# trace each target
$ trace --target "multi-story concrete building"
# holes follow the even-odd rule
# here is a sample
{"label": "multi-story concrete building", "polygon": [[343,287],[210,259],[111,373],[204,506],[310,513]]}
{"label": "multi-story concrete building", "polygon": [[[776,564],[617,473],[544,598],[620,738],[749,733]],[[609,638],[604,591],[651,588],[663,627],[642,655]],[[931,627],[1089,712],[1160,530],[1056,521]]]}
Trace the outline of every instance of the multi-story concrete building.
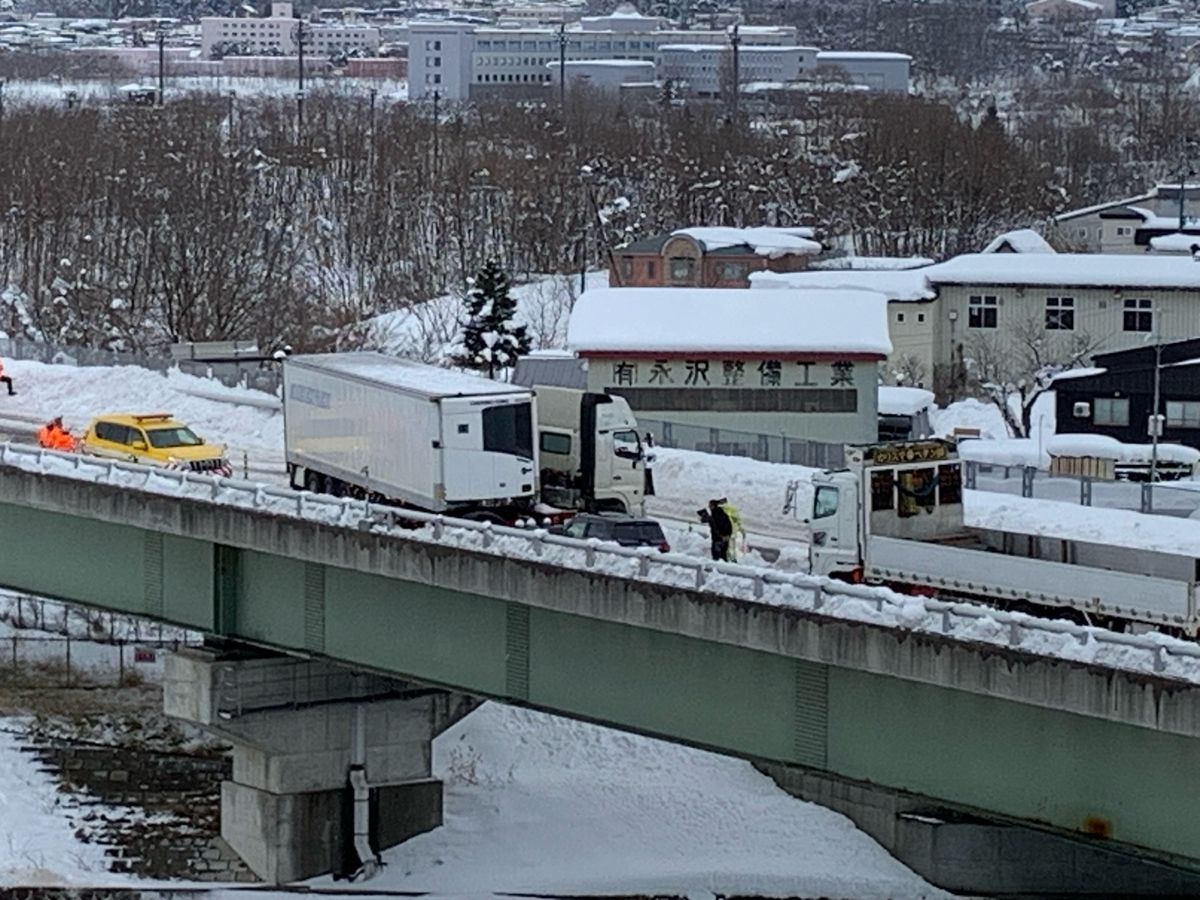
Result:
{"label": "multi-story concrete building", "polygon": [[[655,87],[655,67],[653,63],[636,60],[568,60],[561,67],[568,85],[586,85],[591,88],[603,91],[618,91],[638,86]],[[557,84],[560,76],[560,66],[556,61],[545,65],[550,84]]]}
{"label": "multi-story concrete building", "polygon": [[[439,21],[413,22],[409,27],[410,99],[418,100],[437,91],[441,100],[464,101],[474,96],[496,95],[518,97],[541,91],[553,80],[548,66],[562,59],[573,61],[618,60],[657,62],[660,47],[673,44],[728,46],[729,36],[725,30],[684,31],[665,29],[663,19],[641,15],[630,7],[622,7],[609,16],[585,17],[577,23],[561,26],[482,26],[461,22]],[[796,45],[795,27],[758,26],[739,29],[744,45],[787,47]]]}
{"label": "multi-story concrete building", "polygon": [[316,24],[294,18],[292,4],[288,2],[272,3],[271,17],[202,17],[200,21],[202,57],[209,58],[222,47],[235,47],[241,55],[296,55],[299,38],[302,28],[305,51],[318,55],[335,55],[353,52],[372,54],[378,50],[380,42],[379,31],[375,26],[363,24]]}

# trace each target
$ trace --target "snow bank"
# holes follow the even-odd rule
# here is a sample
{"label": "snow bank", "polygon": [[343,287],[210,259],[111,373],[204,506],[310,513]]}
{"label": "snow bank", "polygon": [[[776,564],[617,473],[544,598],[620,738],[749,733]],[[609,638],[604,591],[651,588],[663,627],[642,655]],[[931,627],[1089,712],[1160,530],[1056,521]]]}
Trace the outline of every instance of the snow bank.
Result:
{"label": "snow bank", "polygon": [[[655,448],[656,459],[652,468],[657,495],[647,498],[648,511],[653,515],[699,525],[696,513],[709,499],[725,497],[738,508],[748,531],[807,539],[809,529],[798,521],[808,514],[812,497],[811,478],[817,469],[796,465],[786,465],[692,451]],[[799,482],[797,500],[800,515],[784,514],[783,510],[789,482]]]}
{"label": "snow bank", "polygon": [[[1151,464],[1154,452],[1151,444],[1127,444],[1107,436],[1095,434],[1061,434],[1051,437],[1046,443],[1046,451],[1051,456],[1091,457],[1114,460],[1118,462],[1136,464]],[[1171,443],[1159,443],[1157,450],[1158,460],[1195,466],[1200,460],[1200,452],[1193,448]]]}
{"label": "snow bank", "polygon": [[15,360],[5,362],[6,373],[13,376],[17,397],[0,396],[0,421],[7,417],[23,417],[37,422],[37,417],[63,416],[68,428],[80,435],[94,416],[104,413],[161,411],[170,412],[209,441],[228,444],[234,454],[244,450],[282,460],[282,415],[276,410],[263,407],[260,402],[271,398],[261,392],[223,386],[217,382],[170,370],[167,375],[132,366],[112,367],[74,367]]}
{"label": "snow bank", "polygon": [[1043,450],[1039,451],[1037,441],[1031,439],[1008,438],[1004,439],[971,439],[961,440],[958,445],[958,456],[964,460],[999,466],[1031,466],[1041,469],[1048,469],[1050,463],[1048,454]]}
{"label": "snow bank", "polygon": [[964,503],[964,521],[970,526],[1151,551],[1200,557],[1200,522],[1171,516],[1150,515],[1121,509],[1088,507],[1072,503],[1031,499],[983,491],[966,491]]}
{"label": "snow bank", "polygon": [[508,893],[551,895],[721,895],[897,897],[947,897],[907,869],[839,813],[788,796],[745,761],[529,710],[487,703],[435,739],[433,768],[446,785],[445,825],[385,852],[383,872],[362,888],[478,896]]}
{"label": "snow bank", "polygon": [[881,294],[850,290],[809,291],[655,288],[618,288],[589,291],[578,300],[570,318],[568,345],[577,352],[750,353],[851,353],[884,356],[891,352],[885,299]]}

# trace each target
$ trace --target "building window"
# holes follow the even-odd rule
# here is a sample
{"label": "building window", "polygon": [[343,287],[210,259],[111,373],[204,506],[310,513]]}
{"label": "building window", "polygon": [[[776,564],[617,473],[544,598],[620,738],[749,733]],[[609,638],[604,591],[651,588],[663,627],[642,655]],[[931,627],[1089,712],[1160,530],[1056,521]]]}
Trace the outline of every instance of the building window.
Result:
{"label": "building window", "polygon": [[1141,332],[1148,333],[1153,330],[1153,314],[1152,301],[1148,299],[1125,299],[1123,306],[1123,330],[1127,332]]}
{"label": "building window", "polygon": [[998,298],[993,295],[970,295],[968,306],[968,327],[973,328],[982,328],[995,329],[997,325],[997,316]]}
{"label": "building window", "polygon": [[633,265],[631,257],[623,257],[621,261],[621,271],[623,279],[631,279],[633,272]]}
{"label": "building window", "polygon": [[745,277],[745,266],[739,263],[726,263],[721,265],[720,270],[720,276],[722,280],[739,280]]}
{"label": "building window", "polygon": [[657,276],[657,260],[649,260],[646,267],[647,277],[654,280]]}
{"label": "building window", "polygon": [[692,258],[674,258],[670,259],[670,267],[669,269],[671,281],[676,282],[692,283],[694,279],[695,262]]}
{"label": "building window", "polygon": [[905,313],[897,313],[896,320],[899,324],[905,321]]}
{"label": "building window", "polygon": [[1046,297],[1045,328],[1049,330],[1074,330],[1074,297]]}
{"label": "building window", "polygon": [[1093,402],[1093,424],[1101,426],[1129,426],[1129,400],[1125,398],[1096,398]]}
{"label": "building window", "polygon": [[1127,237],[1133,235],[1133,229],[1129,226],[1117,226],[1116,231],[1117,236],[1122,237]]}
{"label": "building window", "polygon": [[1167,401],[1166,406],[1166,425],[1172,427],[1179,427],[1196,429],[1200,427],[1200,402],[1194,401]]}
{"label": "building window", "polygon": [[923,313],[918,313],[917,315],[917,319],[918,323],[923,323],[925,320],[925,314]]}

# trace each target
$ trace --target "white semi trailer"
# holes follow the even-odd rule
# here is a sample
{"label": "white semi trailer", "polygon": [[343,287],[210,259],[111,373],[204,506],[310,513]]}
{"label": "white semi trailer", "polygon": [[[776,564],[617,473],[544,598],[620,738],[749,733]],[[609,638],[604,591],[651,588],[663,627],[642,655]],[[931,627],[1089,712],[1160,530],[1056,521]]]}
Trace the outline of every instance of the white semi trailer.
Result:
{"label": "white semi trailer", "polygon": [[[549,477],[545,500],[558,509],[608,508],[641,513],[642,454],[631,412],[623,400],[572,390],[546,397],[548,422],[539,425],[539,400],[533,390],[374,353],[339,353],[288,357],[283,366],[283,400],[286,463],[292,487],[341,495],[364,496],[435,512],[507,522],[538,512],[551,516],[556,510],[537,506],[542,499],[540,476]],[[539,473],[539,445],[547,447]]]}
{"label": "white semi trailer", "polygon": [[1082,621],[1119,627],[1141,624],[1165,627],[1196,637],[1200,622],[1197,612],[1197,559],[1186,555],[1139,550],[1081,541],[966,527],[963,520],[961,464],[951,444],[936,440],[847,448],[847,468],[815,474],[811,527],[810,562],[812,573],[850,581],[888,585],[903,591],[980,599],[1003,607],[1033,612],[1053,611]]}

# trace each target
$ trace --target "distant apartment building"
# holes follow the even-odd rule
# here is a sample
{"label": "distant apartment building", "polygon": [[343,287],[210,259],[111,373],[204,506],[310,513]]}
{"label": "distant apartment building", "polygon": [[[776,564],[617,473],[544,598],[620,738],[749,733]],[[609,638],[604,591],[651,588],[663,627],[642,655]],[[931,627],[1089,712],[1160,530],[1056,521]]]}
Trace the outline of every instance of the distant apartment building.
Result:
{"label": "distant apartment building", "polygon": [[379,29],[373,25],[359,24],[317,24],[295,18],[291,2],[272,3],[271,17],[202,17],[200,21],[202,57],[209,58],[224,47],[235,47],[241,55],[296,55],[300,29],[303,29],[305,51],[317,55],[331,56],[353,52],[372,55],[378,50],[380,42]]}
{"label": "distant apartment building", "polygon": [[[1200,184],[1160,184],[1145,193],[1063,213],[1055,217],[1051,224],[1054,233],[1059,242],[1073,250],[1091,253],[1143,253],[1150,249],[1154,238],[1181,232],[1186,235],[1200,235]],[[1180,229],[1181,198],[1184,228]]]}

